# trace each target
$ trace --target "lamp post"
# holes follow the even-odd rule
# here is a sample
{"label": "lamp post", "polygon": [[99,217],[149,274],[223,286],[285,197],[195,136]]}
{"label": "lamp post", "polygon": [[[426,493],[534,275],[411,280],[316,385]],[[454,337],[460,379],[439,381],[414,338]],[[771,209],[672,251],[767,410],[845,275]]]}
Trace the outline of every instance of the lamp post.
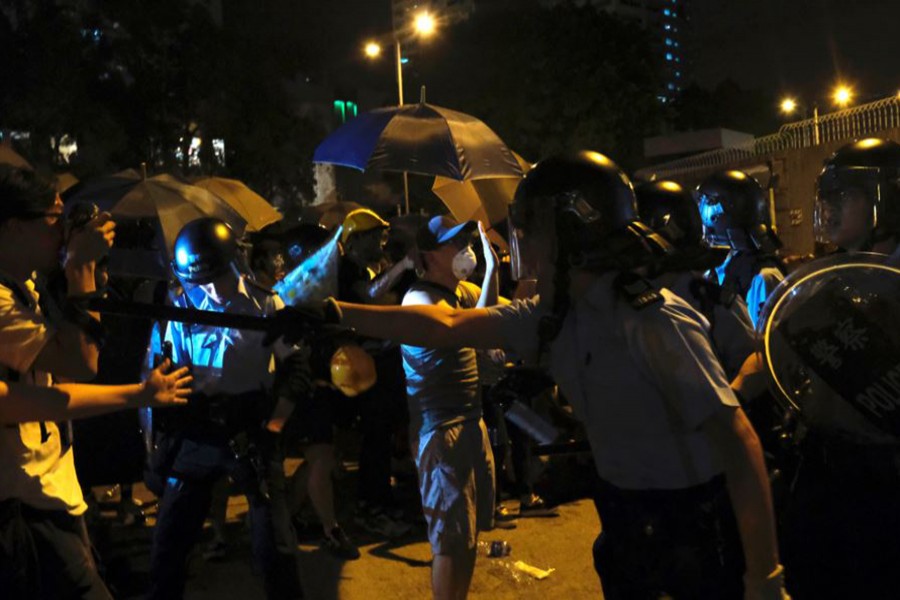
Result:
{"label": "lamp post", "polygon": [[[780,109],[783,114],[788,115],[792,115],[801,107],[793,97],[785,97],[780,104]],[[812,106],[813,120],[813,135],[814,145],[819,146],[820,140],[818,105],[814,102]],[[807,108],[803,107],[804,118],[808,118]]]}
{"label": "lamp post", "polygon": [[[427,38],[435,33],[437,26],[437,20],[425,10],[415,15],[411,26],[406,33],[417,35],[422,38]],[[398,106],[404,106],[402,62],[401,32],[395,29],[392,33],[395,58],[395,65],[398,101]],[[376,59],[381,55],[382,49],[380,44],[375,40],[365,43],[364,54],[370,59]],[[409,214],[410,210],[409,203],[409,196],[408,175],[404,170],[403,175],[404,201],[405,213]]]}

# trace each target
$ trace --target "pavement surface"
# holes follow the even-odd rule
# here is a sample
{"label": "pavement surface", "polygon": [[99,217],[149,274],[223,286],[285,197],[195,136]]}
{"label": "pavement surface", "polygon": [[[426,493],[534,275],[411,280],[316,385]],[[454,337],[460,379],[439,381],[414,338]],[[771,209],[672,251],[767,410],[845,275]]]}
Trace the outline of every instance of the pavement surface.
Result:
{"label": "pavement surface", "polygon": [[[469,597],[489,599],[602,598],[599,582],[592,567],[591,546],[599,530],[599,523],[592,501],[583,499],[560,505],[557,517],[535,517],[516,519],[516,529],[496,529],[481,536],[484,541],[505,540],[511,545],[511,556],[504,558],[493,558],[479,554]],[[341,522],[362,553],[360,560],[342,561],[319,547],[317,529],[302,530],[298,557],[306,597],[312,600],[422,599],[430,597],[430,548],[425,538],[424,524],[419,524],[407,535],[393,542],[375,538],[353,523],[351,495],[355,479],[351,476],[337,482],[336,491]],[[100,502],[101,512],[91,533],[101,552],[117,598],[141,598],[148,585],[149,555],[154,521],[153,496],[138,483],[133,496],[145,504],[146,522],[125,525],[112,509],[117,491],[107,487],[93,489]],[[224,560],[208,561],[201,556],[206,541],[199,544],[191,561],[186,597],[191,600],[235,599],[248,600],[263,599],[262,581],[253,571],[248,532],[244,522],[247,506],[245,497],[231,496],[228,509],[229,548]],[[554,569],[545,579],[537,580],[514,567],[516,560],[543,570]],[[288,461],[287,472],[297,467],[297,461]],[[404,507],[412,514],[416,507],[408,501]],[[516,510],[516,502],[508,502],[509,506]]]}

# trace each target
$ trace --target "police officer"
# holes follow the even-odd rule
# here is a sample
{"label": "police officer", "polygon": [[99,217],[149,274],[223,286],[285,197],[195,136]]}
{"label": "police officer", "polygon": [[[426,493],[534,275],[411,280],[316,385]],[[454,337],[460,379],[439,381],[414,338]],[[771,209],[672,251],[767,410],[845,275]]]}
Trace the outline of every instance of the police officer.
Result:
{"label": "police officer", "polygon": [[[295,552],[296,545],[284,497],[284,472],[277,438],[265,427],[273,409],[274,351],[296,370],[303,366],[282,343],[272,348],[262,347],[263,333],[170,322],[167,326],[164,339],[172,344],[172,358],[176,365],[191,365],[197,393],[180,413],[167,415],[168,435],[175,440],[173,456],[160,505],[151,558],[151,598],[171,600],[183,597],[187,556],[200,535],[210,504],[213,483],[228,474],[249,498],[253,555],[264,576],[267,598],[302,598]],[[237,241],[230,227],[218,219],[202,218],[186,224],[175,241],[173,268],[185,291],[175,302],[178,307],[270,317],[284,305],[276,295],[252,284],[236,269]],[[302,376],[281,379],[302,387]],[[278,398],[291,396],[277,392]]]}
{"label": "police officer", "polygon": [[698,186],[696,192],[706,239],[711,246],[730,248],[730,252],[724,262],[712,272],[720,285],[735,292],[746,300],[751,320],[756,324],[762,307],[773,290],[784,277],[784,271],[775,253],[782,245],[774,231],[771,219],[770,202],[768,196],[755,179],[741,171],[729,170],[715,173]]}
{"label": "police officer", "polygon": [[658,287],[665,287],[687,302],[709,322],[711,340],[728,377],[733,379],[749,355],[755,350],[753,325],[743,298],[701,274],[721,263],[722,256],[705,243],[699,211],[691,195],[674,181],[657,181],[640,184],[635,189],[640,219],[670,243],[673,251],[656,264],[652,272],[654,284]]}
{"label": "police officer", "polygon": [[814,224],[817,238],[845,250],[857,250],[893,254],[900,243],[900,144],[890,140],[869,138],[850,143],[837,150],[829,159],[818,177]]}
{"label": "police officer", "polygon": [[[897,444],[871,443],[840,437],[831,432],[810,428],[809,432],[797,441],[797,450],[802,458],[782,519],[784,559],[792,575],[792,589],[804,597],[852,597],[885,598],[896,596],[900,581],[896,567],[900,560],[900,513],[900,448]],[[837,150],[826,162],[818,178],[814,222],[817,239],[845,251],[864,251],[891,255],[896,261],[900,229],[900,144],[889,140],[870,138],[849,143]],[[867,299],[862,306],[872,305],[872,299]],[[884,327],[896,327],[885,321]]]}
{"label": "police officer", "polygon": [[760,446],[716,359],[700,314],[666,290],[657,290],[630,272],[654,261],[655,236],[639,222],[631,182],[609,158],[593,151],[548,158],[531,170],[517,189],[510,215],[514,270],[537,272],[539,297],[502,307],[462,310],[439,306],[371,307],[339,303],[344,323],[366,333],[421,346],[509,348],[533,362],[544,362],[586,427],[602,486],[598,498],[603,530],[596,543],[595,561],[607,599],[662,596],[685,598],[783,598],[783,569],[779,566],[770,496]]}

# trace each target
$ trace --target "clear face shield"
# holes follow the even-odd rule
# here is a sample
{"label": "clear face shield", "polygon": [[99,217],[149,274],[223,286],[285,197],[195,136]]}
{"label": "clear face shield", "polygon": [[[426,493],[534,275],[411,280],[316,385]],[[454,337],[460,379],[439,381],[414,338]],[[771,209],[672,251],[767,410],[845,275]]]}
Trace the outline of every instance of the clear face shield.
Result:
{"label": "clear face shield", "polygon": [[537,262],[532,252],[528,252],[530,245],[528,236],[533,233],[528,225],[533,216],[532,211],[527,210],[520,204],[513,203],[510,207],[507,221],[509,236],[509,245],[511,276],[514,281],[536,280],[537,276]]}
{"label": "clear face shield", "polygon": [[827,169],[818,179],[813,219],[815,239],[821,243],[829,243],[848,250],[860,250],[866,245],[878,223],[877,209],[880,201],[881,188],[877,178],[877,171],[873,169]]}

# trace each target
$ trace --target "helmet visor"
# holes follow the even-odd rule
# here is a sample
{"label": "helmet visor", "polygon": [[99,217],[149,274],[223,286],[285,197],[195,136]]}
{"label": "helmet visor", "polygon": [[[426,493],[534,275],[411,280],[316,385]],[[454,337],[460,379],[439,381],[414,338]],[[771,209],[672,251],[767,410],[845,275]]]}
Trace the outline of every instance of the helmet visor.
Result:
{"label": "helmet visor", "polygon": [[703,228],[703,237],[711,247],[731,247],[731,242],[725,226],[726,215],[722,203],[716,199],[706,194],[700,194],[698,206]]}
{"label": "helmet visor", "polygon": [[866,176],[869,169],[828,169],[819,176],[813,219],[815,238],[819,243],[830,243],[846,249],[860,249],[867,242],[878,223],[878,206],[881,190],[877,177]]}
{"label": "helmet visor", "polygon": [[515,225],[511,210],[511,214],[508,220],[511,276],[514,281],[532,280],[536,278],[536,262],[529,254],[525,246],[527,247],[526,234],[524,229]]}

